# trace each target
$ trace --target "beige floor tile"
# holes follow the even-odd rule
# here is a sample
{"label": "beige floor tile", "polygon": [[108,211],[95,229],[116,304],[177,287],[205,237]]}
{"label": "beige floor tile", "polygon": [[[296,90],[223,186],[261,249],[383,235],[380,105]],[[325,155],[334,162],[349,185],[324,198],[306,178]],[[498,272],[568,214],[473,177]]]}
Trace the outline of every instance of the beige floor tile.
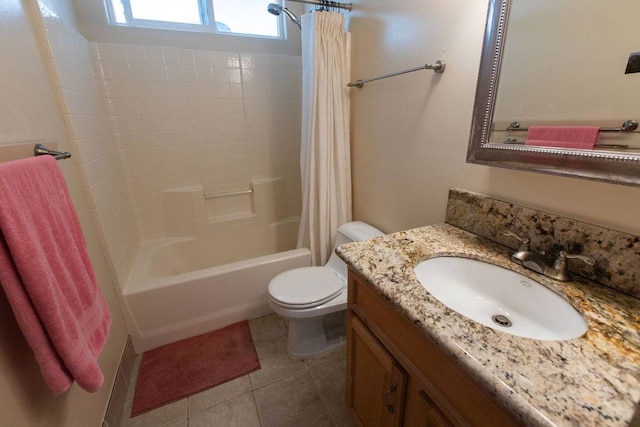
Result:
{"label": "beige floor tile", "polygon": [[333,421],[334,421],[336,427],[356,427],[356,425],[348,411],[347,411],[334,417]]}
{"label": "beige floor tile", "polygon": [[249,376],[253,390],[257,389],[299,371],[303,370],[306,367],[302,361],[293,358],[288,354],[287,347],[287,337],[285,336],[273,340],[256,344],[256,349],[259,359],[261,365],[260,369],[249,374]]}
{"label": "beige floor tile", "polygon": [[247,393],[251,391],[251,386],[248,375],[244,376],[209,389],[188,397],[188,410],[189,414],[193,414],[214,406],[239,396]]}
{"label": "beige floor tile", "polygon": [[185,418],[178,421],[173,422],[169,424],[163,425],[160,427],[186,427],[188,426],[188,422],[187,418]]}
{"label": "beige floor tile", "polygon": [[302,426],[309,427],[326,425],[331,419],[308,372],[304,371],[254,391],[255,398],[263,427],[297,427]]}
{"label": "beige floor tile", "polygon": [[253,341],[257,343],[271,340],[282,336],[287,335],[287,329],[284,323],[280,317],[274,313],[270,315],[265,316],[255,319],[249,321],[249,325]]}
{"label": "beige floor tile", "polygon": [[[135,362],[131,368],[134,376],[129,384],[122,422],[108,427],[158,427],[229,426],[250,427],[254,426],[275,427],[299,426],[310,427],[351,427],[355,424],[344,410],[345,352],[341,350],[319,358],[301,361],[290,357],[287,351],[287,338],[276,318],[260,318],[253,322],[252,331],[262,369],[245,376],[133,418],[129,418],[135,387],[135,377],[139,368],[140,356],[136,357]],[[265,340],[269,337],[282,333],[277,339]]]}
{"label": "beige floor tile", "polygon": [[346,411],[346,386],[345,382],[346,374],[346,355],[343,355],[329,360],[310,368],[309,371],[327,408],[332,417]]}
{"label": "beige floor tile", "polygon": [[307,367],[311,367],[319,364],[331,359],[342,356],[346,355],[346,341],[345,343],[345,347],[327,354],[320,357],[313,358],[307,359],[303,359],[303,361]]}
{"label": "beige floor tile", "polygon": [[260,427],[260,422],[254,399],[252,393],[247,393],[221,404],[189,416],[189,427]]}
{"label": "beige floor tile", "polygon": [[187,399],[181,399],[181,400],[165,405],[132,418],[126,418],[126,413],[123,421],[123,426],[130,427],[157,427],[162,426],[187,419]]}

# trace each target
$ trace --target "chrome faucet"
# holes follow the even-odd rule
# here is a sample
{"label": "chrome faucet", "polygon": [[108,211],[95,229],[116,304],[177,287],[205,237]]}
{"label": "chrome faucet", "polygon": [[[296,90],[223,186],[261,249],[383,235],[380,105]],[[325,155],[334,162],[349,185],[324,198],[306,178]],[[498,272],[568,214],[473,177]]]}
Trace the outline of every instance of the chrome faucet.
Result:
{"label": "chrome faucet", "polygon": [[511,259],[524,267],[558,281],[572,281],[567,269],[567,259],[578,259],[591,266],[595,265],[595,261],[592,257],[576,254],[570,254],[561,250],[556,260],[552,263],[548,259],[544,257],[544,251],[539,254],[531,251],[529,247],[530,239],[522,237],[510,230],[504,230],[503,235],[509,237],[513,237],[521,242],[521,246],[516,252],[512,254]]}
{"label": "chrome faucet", "polygon": [[570,254],[561,250],[552,268],[545,270],[544,275],[553,279],[561,281],[571,281],[571,278],[568,273],[567,268],[567,259],[577,259],[582,261],[590,266],[595,266],[595,259],[591,257],[583,255],[577,254]]}
{"label": "chrome faucet", "polygon": [[529,246],[530,242],[530,238],[523,237],[514,232],[510,230],[505,230],[501,233],[505,236],[514,238],[521,242],[520,248],[513,254],[512,253],[511,259],[515,262],[522,265],[525,259],[527,259],[532,253]]}

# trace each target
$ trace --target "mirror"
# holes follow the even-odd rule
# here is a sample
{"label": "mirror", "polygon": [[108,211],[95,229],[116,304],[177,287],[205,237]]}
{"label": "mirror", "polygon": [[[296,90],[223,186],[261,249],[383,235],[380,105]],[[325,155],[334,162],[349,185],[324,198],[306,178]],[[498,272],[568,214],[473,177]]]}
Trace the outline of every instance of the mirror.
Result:
{"label": "mirror", "polygon": [[[640,13],[640,2],[623,1],[603,2],[596,0],[490,0],[478,81],[467,162],[502,167],[584,178],[640,186],[640,131],[637,126],[640,115],[640,39],[636,20]],[[527,129],[533,126],[550,126],[555,133],[558,126],[596,126],[597,142],[593,148],[583,149],[568,148],[562,143],[541,144],[527,137]]]}

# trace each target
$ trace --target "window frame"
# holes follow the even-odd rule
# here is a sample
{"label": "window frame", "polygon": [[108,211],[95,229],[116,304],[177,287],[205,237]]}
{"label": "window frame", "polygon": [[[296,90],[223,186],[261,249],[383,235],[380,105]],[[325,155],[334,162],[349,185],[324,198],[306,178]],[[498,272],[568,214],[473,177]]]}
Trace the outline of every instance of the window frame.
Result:
{"label": "window frame", "polygon": [[[131,0],[104,0],[107,16],[108,24],[123,27],[174,30],[194,32],[211,33],[223,35],[246,37],[252,37],[277,40],[286,39],[286,28],[284,19],[282,15],[277,17],[278,35],[274,36],[224,31],[220,31],[216,30],[215,25],[214,0],[197,0],[200,13],[201,24],[195,24],[134,18],[132,14],[131,4]],[[113,5],[115,1],[120,2],[123,6],[126,23],[117,22]],[[282,5],[283,0],[273,0],[272,2]]]}

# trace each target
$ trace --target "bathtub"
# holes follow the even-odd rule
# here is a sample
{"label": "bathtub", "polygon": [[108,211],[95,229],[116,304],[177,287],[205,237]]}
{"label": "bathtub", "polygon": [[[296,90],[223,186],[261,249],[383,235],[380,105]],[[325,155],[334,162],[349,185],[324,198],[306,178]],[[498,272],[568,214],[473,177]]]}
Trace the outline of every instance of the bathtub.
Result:
{"label": "bathtub", "polygon": [[274,276],[289,269],[311,265],[310,251],[306,248],[290,250],[241,261],[229,262],[222,259],[223,265],[216,265],[219,261],[210,259],[210,243],[199,238],[166,238],[143,243],[137,253],[131,274],[122,292],[125,319],[136,352],[140,353],[162,345],[217,329],[238,321],[255,318],[271,313],[267,293],[268,283]]}

